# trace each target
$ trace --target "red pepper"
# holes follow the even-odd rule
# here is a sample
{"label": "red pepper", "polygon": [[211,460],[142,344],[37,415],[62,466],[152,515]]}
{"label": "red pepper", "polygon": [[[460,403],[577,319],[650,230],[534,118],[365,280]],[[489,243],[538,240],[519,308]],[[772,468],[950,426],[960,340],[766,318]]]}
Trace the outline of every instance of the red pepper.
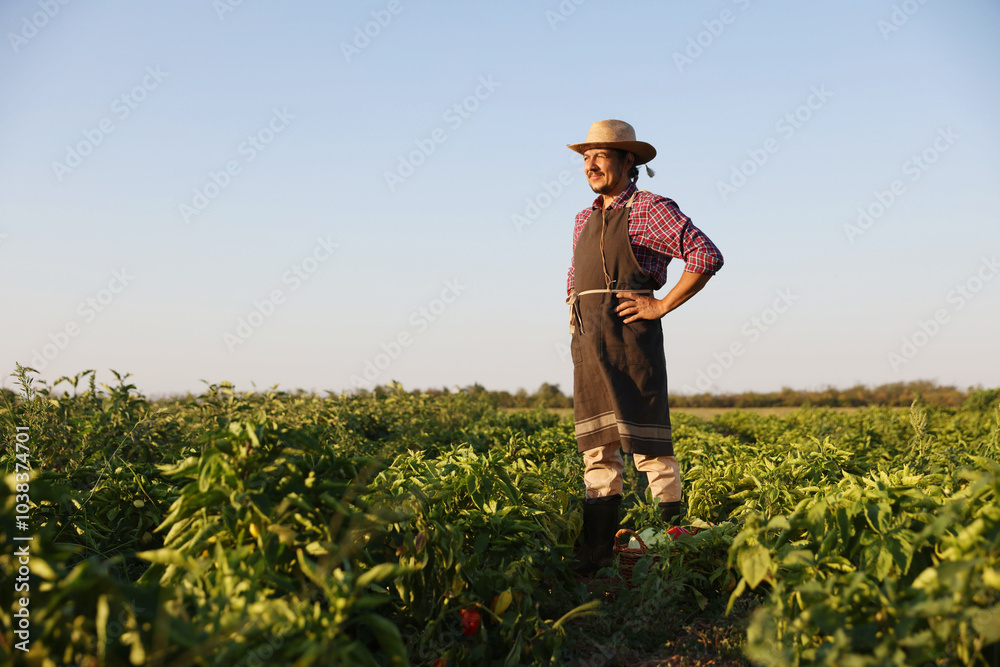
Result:
{"label": "red pepper", "polygon": [[460,610],[463,632],[464,636],[472,636],[476,634],[481,624],[481,616],[475,607],[468,607]]}
{"label": "red pepper", "polygon": [[693,535],[698,530],[696,529],[693,531],[683,527],[678,526],[674,526],[669,528],[667,532],[670,537],[675,539],[681,535]]}

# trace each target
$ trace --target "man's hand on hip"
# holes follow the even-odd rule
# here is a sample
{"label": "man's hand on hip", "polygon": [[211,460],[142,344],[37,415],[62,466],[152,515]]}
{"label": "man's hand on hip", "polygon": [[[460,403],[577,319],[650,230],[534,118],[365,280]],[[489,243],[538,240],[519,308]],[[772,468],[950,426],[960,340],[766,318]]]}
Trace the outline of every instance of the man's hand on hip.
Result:
{"label": "man's hand on hip", "polygon": [[653,297],[627,292],[622,292],[617,295],[622,302],[616,307],[616,312],[624,318],[624,325],[637,320],[650,320],[662,318],[666,314],[675,309],[700,291],[712,276],[712,274],[703,274],[685,271],[678,282],[664,298],[659,300]]}
{"label": "man's hand on hip", "polygon": [[623,292],[616,295],[622,301],[616,308],[616,312],[624,318],[624,325],[637,320],[650,320],[662,318],[666,311],[662,309],[661,301],[652,297],[628,292]]}

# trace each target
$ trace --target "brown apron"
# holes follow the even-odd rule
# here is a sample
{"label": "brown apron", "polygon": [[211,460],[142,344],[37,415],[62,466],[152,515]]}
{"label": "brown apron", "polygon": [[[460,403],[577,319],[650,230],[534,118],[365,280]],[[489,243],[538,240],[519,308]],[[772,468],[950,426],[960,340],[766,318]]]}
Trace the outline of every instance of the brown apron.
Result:
{"label": "brown apron", "polygon": [[574,363],[574,412],[576,436],[580,452],[620,441],[625,452],[654,456],[672,456],[673,452],[667,394],[667,381],[661,320],[639,320],[626,325],[615,309],[621,303],[616,294],[625,291],[652,295],[655,285],[652,278],[640,268],[632,251],[628,231],[628,218],[632,202],[631,198],[624,208],[593,211],[578,240],[574,254],[574,293],[567,299],[571,306],[571,350]]}

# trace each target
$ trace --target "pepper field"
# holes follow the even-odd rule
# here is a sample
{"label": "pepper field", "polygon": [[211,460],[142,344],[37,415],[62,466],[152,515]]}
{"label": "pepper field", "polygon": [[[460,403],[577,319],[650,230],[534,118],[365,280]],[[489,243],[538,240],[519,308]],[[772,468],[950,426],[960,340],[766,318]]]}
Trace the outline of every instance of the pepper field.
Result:
{"label": "pepper field", "polygon": [[[682,412],[673,415],[675,445],[683,473],[687,524],[703,530],[655,543],[627,582],[610,569],[587,581],[575,581],[567,565],[581,524],[582,463],[575,449],[572,420],[544,411],[510,412],[461,392],[432,396],[395,389],[365,396],[238,392],[223,382],[194,398],[148,401],[122,376],[115,386],[96,385],[92,371],[47,386],[21,370],[18,393],[7,392],[0,407],[4,480],[0,485],[0,661],[37,665],[582,665],[931,665],[1000,663],[1000,415],[995,392],[974,392],[960,410],[915,405],[910,409],[867,408],[848,413],[803,408],[783,417],[732,411],[706,421]],[[621,525],[632,529],[666,528],[629,471]]]}

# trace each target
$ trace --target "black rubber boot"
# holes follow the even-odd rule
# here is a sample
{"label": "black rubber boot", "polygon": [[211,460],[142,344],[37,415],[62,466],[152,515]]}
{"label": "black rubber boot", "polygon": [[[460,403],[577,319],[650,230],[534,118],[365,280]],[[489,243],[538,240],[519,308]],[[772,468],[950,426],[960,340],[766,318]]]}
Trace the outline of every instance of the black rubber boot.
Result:
{"label": "black rubber boot", "polygon": [[619,510],[623,495],[617,495],[600,498],[586,499],[583,506],[584,512],[583,530],[580,541],[575,550],[576,560],[571,566],[576,576],[590,576],[602,568],[612,565],[614,540],[619,527]]}
{"label": "black rubber boot", "polygon": [[661,517],[668,526],[672,526],[677,524],[682,516],[682,509],[680,500],[673,502],[659,502],[659,508],[661,513]]}

